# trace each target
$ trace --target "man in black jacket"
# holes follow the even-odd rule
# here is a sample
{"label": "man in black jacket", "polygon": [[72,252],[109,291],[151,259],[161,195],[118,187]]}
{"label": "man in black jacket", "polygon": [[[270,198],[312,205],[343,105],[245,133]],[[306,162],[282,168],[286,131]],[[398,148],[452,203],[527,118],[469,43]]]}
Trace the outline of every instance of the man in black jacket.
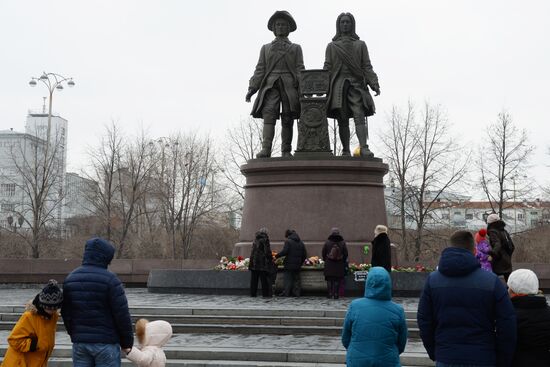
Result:
{"label": "man in black jacket", "polygon": [[276,255],[276,258],[285,257],[283,264],[284,264],[284,292],[280,295],[287,297],[293,295],[299,298],[301,291],[300,269],[307,256],[306,249],[304,244],[294,230],[286,229],[285,236],[286,239],[283,250]]}
{"label": "man in black jacket", "polygon": [[127,300],[123,286],[118,277],[107,269],[115,253],[114,246],[102,238],[92,238],[86,242],[83,258],[82,265],[70,273],[65,280],[63,285],[64,297],[61,312],[66,330],[70,336],[73,343],[73,367],[90,366],[117,367],[121,366],[121,348],[125,351],[129,351],[133,345],[133,330]]}

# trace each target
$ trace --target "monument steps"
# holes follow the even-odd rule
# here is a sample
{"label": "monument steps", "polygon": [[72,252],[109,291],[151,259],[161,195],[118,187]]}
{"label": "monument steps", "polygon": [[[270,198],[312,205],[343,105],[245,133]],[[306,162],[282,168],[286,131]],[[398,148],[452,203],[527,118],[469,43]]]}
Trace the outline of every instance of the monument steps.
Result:
{"label": "monument steps", "polygon": [[[167,366],[223,366],[232,367],[241,366],[246,367],[250,366],[311,367],[317,366],[332,367],[340,367],[345,366],[345,351],[319,350],[310,350],[306,351],[298,350],[250,349],[223,348],[211,347],[165,347],[165,353],[168,361]],[[57,345],[47,366],[55,367],[68,366],[72,365],[70,345]],[[405,351],[401,356],[401,362],[403,366],[419,367],[423,366],[433,366],[433,362],[421,353],[409,352]],[[0,348],[0,354],[5,355],[5,345]],[[127,359],[123,358],[123,365],[131,365]]]}
{"label": "monument steps", "polygon": [[[173,313],[168,315],[163,313],[163,309],[154,308],[144,309],[135,309],[131,308],[133,322],[140,318],[145,318],[151,321],[158,319],[162,319],[171,323],[174,333],[216,333],[294,335],[328,335],[337,336],[341,334],[344,313],[338,311],[339,315],[332,315],[328,317],[314,316],[283,316],[284,312],[294,314],[296,310],[272,310],[274,315],[264,314],[266,310],[244,309],[180,309],[180,315],[175,314],[175,310],[169,310]],[[0,312],[0,330],[11,330],[20,316],[20,313],[8,312]],[[419,333],[415,319],[407,319],[410,338],[419,338]],[[316,315],[322,313],[337,313],[334,311],[300,310],[299,315]],[[64,330],[63,323],[58,322],[58,331]],[[139,311],[146,312],[140,315]]]}
{"label": "monument steps", "polygon": [[[172,325],[175,334],[165,349],[168,360],[168,366],[248,367],[252,366],[273,367],[341,367],[345,365],[345,351],[341,345],[339,338],[346,311],[342,309],[253,308],[193,307],[140,307],[130,307],[133,320],[140,318],[168,320]],[[403,367],[433,366],[423,349],[419,340],[414,310],[407,310],[406,314],[409,327],[409,342],[406,350],[401,357]],[[72,366],[70,340],[63,330],[63,325],[60,321],[58,328],[57,344],[50,361],[49,366],[57,367]],[[0,306],[0,326],[2,337],[0,341],[0,355],[4,355],[7,348],[6,337],[23,311],[23,306]],[[123,366],[131,366],[130,362],[123,358]],[[272,349],[264,348],[272,345]]]}

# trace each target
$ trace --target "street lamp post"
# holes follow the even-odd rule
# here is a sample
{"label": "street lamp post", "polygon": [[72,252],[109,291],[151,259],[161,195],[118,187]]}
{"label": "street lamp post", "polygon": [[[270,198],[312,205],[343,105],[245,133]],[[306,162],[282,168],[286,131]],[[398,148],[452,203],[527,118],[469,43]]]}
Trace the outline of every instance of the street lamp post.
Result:
{"label": "street lamp post", "polygon": [[53,94],[56,90],[61,91],[64,89],[63,85],[65,84],[71,88],[75,86],[75,83],[72,78],[65,77],[59,74],[53,73],[48,73],[44,72],[41,76],[37,78],[32,76],[29,86],[34,87],[40,82],[44,84],[48,90],[49,94],[48,122],[47,125],[46,148],[46,153],[49,148],[50,143],[51,125],[52,110]]}
{"label": "street lamp post", "polygon": [[[48,116],[46,138],[46,144],[44,156],[44,172],[49,165],[48,162],[49,157],[51,128],[52,111],[53,95],[55,91],[62,91],[65,84],[70,88],[74,87],[75,83],[72,78],[62,76],[61,74],[43,72],[43,74],[39,77],[31,77],[29,84],[31,87],[35,87],[40,82],[48,88],[49,96]],[[58,191],[60,200],[62,199],[65,172],[61,172],[62,178]],[[61,232],[61,205],[58,210],[58,231]]]}

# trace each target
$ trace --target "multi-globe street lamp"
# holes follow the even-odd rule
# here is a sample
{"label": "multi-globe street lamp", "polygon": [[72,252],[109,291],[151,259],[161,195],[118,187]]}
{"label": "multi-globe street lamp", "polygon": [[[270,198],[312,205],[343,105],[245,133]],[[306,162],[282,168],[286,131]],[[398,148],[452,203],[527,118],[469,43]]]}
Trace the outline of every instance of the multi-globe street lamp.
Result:
{"label": "multi-globe street lamp", "polygon": [[52,105],[53,95],[55,91],[63,91],[65,83],[70,88],[75,87],[75,81],[74,83],[73,78],[65,77],[59,74],[53,73],[48,73],[44,72],[40,77],[32,77],[29,83],[30,87],[34,87],[40,82],[44,84],[48,90],[49,94],[48,123],[47,121],[46,151],[46,153],[49,148],[50,143],[51,125],[52,109]]}
{"label": "multi-globe street lamp", "polygon": [[[66,77],[59,74],[43,72],[40,77],[32,77],[28,84],[32,87],[36,87],[39,82],[46,86],[49,93],[49,102],[47,126],[45,151],[44,156],[44,170],[50,165],[48,164],[49,156],[51,133],[52,106],[53,100],[53,95],[55,91],[62,91],[65,84],[70,88],[74,87],[75,83],[72,77]],[[58,229],[60,232],[61,219],[62,213],[62,209],[59,205],[58,214]],[[64,180],[62,180],[59,190],[59,198],[61,198],[63,194],[63,189]],[[61,172],[64,178],[65,172]]]}

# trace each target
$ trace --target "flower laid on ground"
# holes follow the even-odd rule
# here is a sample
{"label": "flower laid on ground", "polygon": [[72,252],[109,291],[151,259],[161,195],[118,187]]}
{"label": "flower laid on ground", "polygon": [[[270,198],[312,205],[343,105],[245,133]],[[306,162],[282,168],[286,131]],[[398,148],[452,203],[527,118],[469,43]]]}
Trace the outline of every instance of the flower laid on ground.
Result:
{"label": "flower laid on ground", "polygon": [[348,266],[350,273],[354,273],[356,271],[366,271],[370,270],[371,266],[371,264],[367,264],[361,263],[363,264],[350,263]]}
{"label": "flower laid on ground", "polygon": [[435,270],[432,268],[426,267],[422,265],[418,264],[413,267],[393,267],[392,265],[392,271],[401,272],[431,272]]}
{"label": "flower laid on ground", "polygon": [[215,268],[215,270],[237,270],[244,271],[248,270],[249,258],[244,258],[243,256],[233,257],[229,257],[223,256],[220,260],[218,265]]}
{"label": "flower laid on ground", "polygon": [[319,268],[324,267],[324,261],[317,256],[311,256],[313,257],[306,258],[303,264],[303,266],[310,266],[317,267]]}
{"label": "flower laid on ground", "polygon": [[[392,267],[392,271],[397,272],[432,272],[433,270],[434,269],[418,264],[413,267]],[[373,266],[370,264],[360,264],[350,263],[349,265],[349,269],[350,273],[354,273],[356,271],[368,271]]]}

